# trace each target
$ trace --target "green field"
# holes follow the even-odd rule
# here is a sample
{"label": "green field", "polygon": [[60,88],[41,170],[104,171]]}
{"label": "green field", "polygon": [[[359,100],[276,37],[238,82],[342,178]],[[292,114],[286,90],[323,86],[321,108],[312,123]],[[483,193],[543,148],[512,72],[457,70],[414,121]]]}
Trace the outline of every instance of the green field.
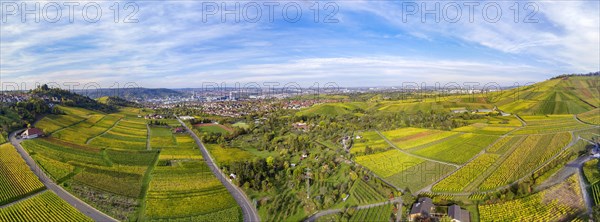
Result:
{"label": "green field", "polygon": [[0,221],[27,221],[36,222],[59,221],[94,221],[90,218],[89,218],[74,208],[51,191],[46,191],[35,196],[13,205],[4,208],[0,208]]}
{"label": "green field", "polygon": [[224,147],[220,145],[216,144],[209,144],[205,143],[204,145],[209,151],[211,155],[214,159],[220,166],[225,165],[229,165],[233,162],[238,161],[248,161],[252,159],[254,155],[247,151],[241,149],[228,147]]}
{"label": "green field", "polygon": [[35,174],[33,173],[25,162],[17,152],[15,148],[10,144],[1,144],[0,149],[0,206],[11,202],[44,189],[44,185],[39,180]]}
{"label": "green field", "polygon": [[229,131],[218,125],[206,125],[202,126],[195,126],[195,127],[199,132],[206,133],[216,133],[224,135],[230,133]]}

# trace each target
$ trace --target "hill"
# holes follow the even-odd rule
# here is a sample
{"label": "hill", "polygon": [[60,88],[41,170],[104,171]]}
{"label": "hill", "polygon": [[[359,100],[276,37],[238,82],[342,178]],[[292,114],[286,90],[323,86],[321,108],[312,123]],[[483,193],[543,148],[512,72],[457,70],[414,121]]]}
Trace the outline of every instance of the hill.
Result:
{"label": "hill", "polygon": [[74,92],[88,96],[93,99],[96,99],[104,97],[118,97],[123,98],[130,101],[143,100],[155,98],[175,97],[184,95],[183,93],[175,90],[161,88],[157,89],[139,88],[127,88],[123,89],[105,89],[83,90],[78,90]]}
{"label": "hill", "polygon": [[117,108],[113,106],[101,103],[88,97],[65,90],[58,88],[50,88],[46,85],[43,85],[31,91],[32,97],[40,98],[49,103],[59,104],[72,107],[77,107],[82,108],[109,113],[118,112]]}
{"label": "hill", "polygon": [[111,106],[130,107],[138,107],[140,106],[138,103],[132,102],[122,98],[118,97],[111,97],[105,96],[107,97],[102,97],[95,99],[100,103],[105,104]]}
{"label": "hill", "polygon": [[594,109],[600,106],[600,93],[598,89],[600,86],[600,76],[596,75],[590,76],[564,76],[559,78],[555,78],[542,82],[527,86],[512,89],[492,95],[491,102],[498,106],[501,110],[511,113],[539,115],[552,114],[577,114],[586,112]]}

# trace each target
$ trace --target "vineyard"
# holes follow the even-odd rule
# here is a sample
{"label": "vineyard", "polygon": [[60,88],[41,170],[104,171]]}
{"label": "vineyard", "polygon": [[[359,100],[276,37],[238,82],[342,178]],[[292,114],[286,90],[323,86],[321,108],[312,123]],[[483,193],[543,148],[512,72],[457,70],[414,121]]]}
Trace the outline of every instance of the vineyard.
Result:
{"label": "vineyard", "polygon": [[534,170],[551,157],[556,154],[570,142],[571,138],[570,133],[564,133],[537,135],[528,135],[507,158],[503,160],[502,164],[481,184],[480,189],[487,190],[508,184],[526,175]]}
{"label": "vineyard", "polygon": [[353,222],[355,221],[359,222],[360,221],[380,221],[385,222],[389,221],[391,216],[394,212],[393,211],[393,204],[388,204],[384,205],[365,209],[357,210],[356,210],[352,216],[351,216],[349,221]]}
{"label": "vineyard", "polygon": [[377,132],[373,131],[365,131],[367,132],[362,132],[357,134],[357,137],[358,135],[360,139],[355,139],[354,138],[352,147],[350,151],[352,153],[361,153],[365,152],[365,148],[368,146],[371,149],[376,152],[387,150],[390,146]]}
{"label": "vineyard", "polygon": [[148,130],[144,119],[130,118],[125,118],[117,123],[115,126],[103,134],[89,140],[88,143],[93,146],[100,147],[123,149],[140,150],[146,150]]}
{"label": "vineyard", "polygon": [[523,116],[522,118],[526,121],[527,125],[522,129],[516,131],[511,134],[517,135],[532,134],[553,133],[562,132],[590,128],[590,126],[580,123],[576,121],[573,115],[550,115],[548,116]]}
{"label": "vineyard", "polygon": [[[241,209],[225,187],[212,173],[207,164],[202,161],[202,157],[194,141],[189,135],[183,134],[172,135],[171,131],[152,127],[151,147],[163,146],[159,158],[159,162],[151,174],[151,180],[148,188],[144,218],[151,221],[158,220],[201,220],[205,218],[214,221],[241,221]],[[164,146],[170,138],[172,139],[170,146]],[[183,155],[178,151],[186,151]],[[155,135],[161,139],[155,139]]]}
{"label": "vineyard", "polygon": [[59,221],[94,221],[78,211],[51,191],[46,191],[42,193],[11,206],[4,208],[0,208],[0,221],[25,221],[36,222]]}
{"label": "vineyard", "polygon": [[444,191],[456,192],[461,191],[481,174],[481,172],[491,166],[498,158],[498,154],[483,154],[472,161],[468,163],[457,171],[443,180],[433,186],[432,190],[438,192],[446,192]]}
{"label": "vineyard", "polygon": [[599,160],[597,159],[592,159],[592,160],[585,162],[583,166],[582,165],[583,172],[588,183],[591,184],[595,184],[600,181],[600,177]]}
{"label": "vineyard", "polygon": [[[145,194],[142,190],[148,170],[158,155],[158,151],[146,151],[146,128],[145,121],[134,116],[129,113],[122,113],[103,115],[81,109],[66,109],[67,115],[61,115],[56,119],[51,116],[46,116],[48,122],[60,122],[68,128],[59,129],[49,137],[23,141],[22,145],[45,172],[52,178],[59,183],[69,184],[67,190],[84,201],[104,212],[120,220],[125,220],[135,217],[139,198]],[[135,137],[141,138],[142,142],[136,147],[131,145],[130,139]],[[65,120],[81,118],[80,121],[69,125]],[[79,138],[71,132],[84,131]],[[122,136],[122,141],[112,138],[116,135]]]}
{"label": "vineyard", "polygon": [[479,205],[479,213],[481,221],[564,221],[580,213],[584,209],[584,205],[579,184],[575,174],[562,183],[548,189],[523,198],[500,203],[485,205]]}
{"label": "vineyard", "polygon": [[425,160],[407,155],[397,150],[391,150],[380,153],[356,157],[356,162],[369,169],[378,175],[384,178],[387,177],[392,176],[397,173],[401,172],[425,161]]}
{"label": "vineyard", "polygon": [[370,204],[373,203],[382,202],[386,200],[386,197],[385,197],[372,187],[365,182],[359,179],[354,182],[354,184],[350,190],[350,196],[348,202],[352,202],[352,200],[356,200],[354,202],[360,205]]}
{"label": "vineyard", "polygon": [[[427,130],[425,131],[418,132],[411,135],[398,137],[392,135],[392,138],[388,137],[393,144],[397,147],[401,149],[409,149],[413,148],[438,141],[452,136],[459,135],[455,132],[442,131],[436,130]],[[388,135],[393,134],[388,132]],[[411,129],[413,128],[408,128]]]}
{"label": "vineyard", "polygon": [[523,113],[535,115],[546,114],[573,114],[585,112],[596,108],[589,104],[599,104],[599,99],[598,90],[592,90],[597,88],[597,77],[576,77],[578,78],[558,79],[554,79],[501,92],[492,95],[492,102],[502,110],[512,113]]}
{"label": "vineyard", "polygon": [[117,123],[122,117],[116,115],[110,114],[112,115],[99,116],[101,115],[94,115],[70,127],[65,128],[52,134],[52,136],[59,139],[77,144],[86,144],[88,140],[89,140],[101,134],[106,131]]}
{"label": "vineyard", "polygon": [[417,155],[423,156],[442,161],[460,164],[464,163],[470,159],[482,150],[494,142],[499,137],[490,135],[476,134],[467,133],[454,137],[453,137],[430,146],[429,146],[412,151],[410,152]]}
{"label": "vineyard", "polygon": [[524,136],[507,136],[499,139],[486,150],[488,152],[493,153],[502,154],[509,150],[511,148],[516,144],[518,144],[526,137]]}
{"label": "vineyard", "polygon": [[208,150],[211,154],[215,161],[221,166],[225,165],[226,166],[231,164],[232,162],[242,160],[251,160],[254,156],[247,151],[241,149],[229,147],[224,147],[218,144],[203,144]]}
{"label": "vineyard", "polygon": [[44,189],[44,185],[39,180],[31,170],[12,145],[8,144],[2,144],[0,147],[0,171],[0,205],[8,203],[38,191]]}
{"label": "vineyard", "polygon": [[600,108],[596,108],[596,109],[583,113],[577,115],[577,117],[582,121],[591,124],[600,125]]}

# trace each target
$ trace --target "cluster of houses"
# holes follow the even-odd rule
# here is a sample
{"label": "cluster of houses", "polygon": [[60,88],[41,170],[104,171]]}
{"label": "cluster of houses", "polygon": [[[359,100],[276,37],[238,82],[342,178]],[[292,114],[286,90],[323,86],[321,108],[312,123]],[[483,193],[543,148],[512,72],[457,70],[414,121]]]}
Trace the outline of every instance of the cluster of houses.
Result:
{"label": "cluster of houses", "polygon": [[436,205],[434,205],[432,199],[427,197],[421,197],[412,207],[410,211],[409,218],[410,221],[431,221],[434,219],[438,219],[444,216],[447,216],[451,218],[453,222],[470,222],[470,215],[469,211],[462,209],[456,204],[449,206],[447,212],[436,212]]}
{"label": "cluster of houses", "polygon": [[149,115],[145,115],[144,118],[147,119],[164,119],[164,116],[159,114],[147,114]]}
{"label": "cluster of houses", "polygon": [[25,94],[11,94],[1,93],[0,96],[0,103],[4,104],[15,103],[25,101],[29,99],[30,97],[29,95]]}

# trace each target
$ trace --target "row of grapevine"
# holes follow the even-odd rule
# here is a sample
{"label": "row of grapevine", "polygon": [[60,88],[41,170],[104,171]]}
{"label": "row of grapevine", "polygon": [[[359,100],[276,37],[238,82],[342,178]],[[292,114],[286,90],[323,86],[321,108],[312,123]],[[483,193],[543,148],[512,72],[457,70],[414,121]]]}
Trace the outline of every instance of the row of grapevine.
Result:
{"label": "row of grapevine", "polygon": [[505,202],[478,206],[481,221],[563,221],[574,215],[576,215],[583,211],[584,207],[578,180],[575,175],[569,178],[564,182],[548,189],[526,197]]}
{"label": "row of grapevine", "polygon": [[599,205],[600,203],[600,182],[596,182],[590,187],[592,195],[594,202],[595,205]]}
{"label": "row of grapevine", "polygon": [[80,222],[89,221],[94,221],[78,211],[51,191],[45,191],[45,192],[5,208],[0,208],[0,221],[23,221],[36,222],[59,221],[76,221]]}
{"label": "row of grapevine", "polygon": [[438,183],[433,186],[433,191],[448,191],[457,192],[462,190],[474,180],[478,176],[486,169],[496,162],[498,158],[498,154],[487,154],[487,153],[478,157],[472,161],[468,163],[460,169],[454,173]]}
{"label": "row of grapevine", "polygon": [[8,144],[2,144],[0,147],[0,171],[0,204],[5,204],[37,191],[44,189],[44,185],[38,179],[12,145]]}
{"label": "row of grapevine", "polygon": [[567,132],[562,132],[562,133],[539,135],[528,135],[523,141],[516,146],[518,146],[487,179],[481,184],[480,189],[487,190],[502,186],[514,181],[530,173],[545,162],[555,155],[571,141],[571,134]]}
{"label": "row of grapevine", "polygon": [[353,222],[370,221],[389,221],[390,216],[394,213],[392,209],[393,209],[393,204],[385,204],[387,205],[383,205],[355,211],[349,221]]}
{"label": "row of grapevine", "polygon": [[373,188],[363,181],[361,180],[357,180],[352,188],[350,192],[350,196],[352,194],[359,204],[365,204],[379,202],[384,201],[386,198]]}

